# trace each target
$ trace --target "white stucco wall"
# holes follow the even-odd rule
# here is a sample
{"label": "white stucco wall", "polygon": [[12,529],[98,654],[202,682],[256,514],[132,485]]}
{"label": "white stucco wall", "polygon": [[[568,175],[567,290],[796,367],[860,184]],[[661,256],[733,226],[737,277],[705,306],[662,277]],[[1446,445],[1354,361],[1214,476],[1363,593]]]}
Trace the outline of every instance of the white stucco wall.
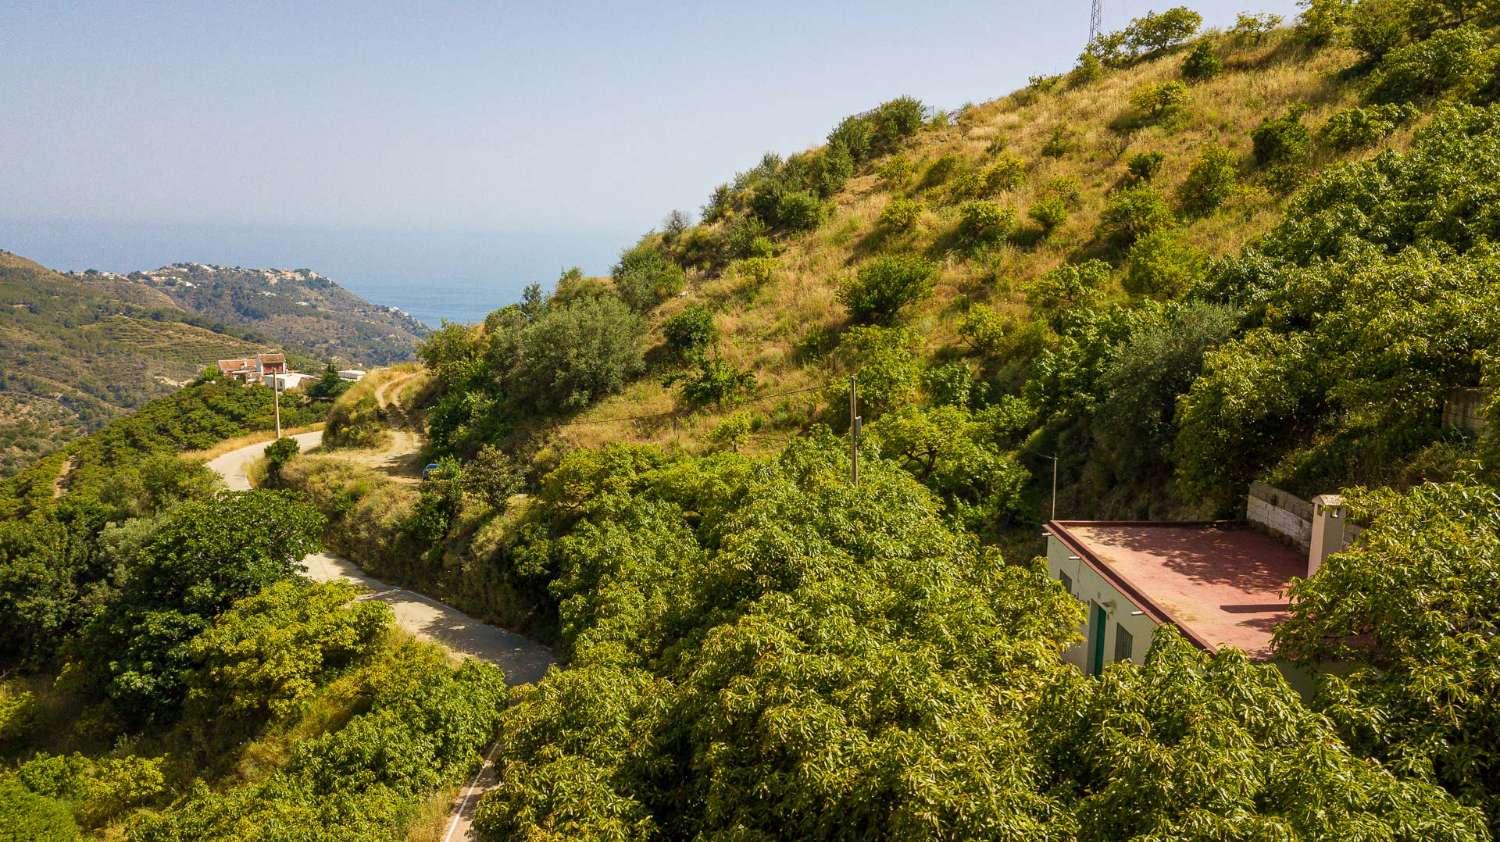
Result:
{"label": "white stucco wall", "polygon": [[[1107,614],[1104,632],[1104,665],[1114,662],[1119,627],[1123,627],[1132,637],[1131,661],[1143,663],[1158,624],[1082,560],[1073,556],[1070,550],[1050,533],[1047,540],[1048,573],[1056,580],[1060,574],[1066,574],[1070,580],[1073,595],[1081,601],[1089,613],[1094,605],[1102,606]],[[1087,616],[1079,631],[1081,640],[1064,652],[1064,660],[1087,673],[1089,645]]]}

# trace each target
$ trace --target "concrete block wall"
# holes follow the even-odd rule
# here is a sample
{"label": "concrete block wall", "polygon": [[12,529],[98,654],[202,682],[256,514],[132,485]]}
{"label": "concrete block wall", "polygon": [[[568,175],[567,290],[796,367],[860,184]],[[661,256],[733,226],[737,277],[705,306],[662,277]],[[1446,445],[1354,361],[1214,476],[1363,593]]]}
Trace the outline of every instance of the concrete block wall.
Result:
{"label": "concrete block wall", "polygon": [[1448,396],[1443,407],[1442,426],[1449,429],[1464,429],[1474,433],[1482,433],[1489,426],[1485,411],[1491,395],[1490,390],[1480,388],[1454,389]]}
{"label": "concrete block wall", "polygon": [[1247,500],[1246,521],[1307,551],[1311,544],[1313,507],[1310,502],[1277,488],[1258,482],[1251,485]]}

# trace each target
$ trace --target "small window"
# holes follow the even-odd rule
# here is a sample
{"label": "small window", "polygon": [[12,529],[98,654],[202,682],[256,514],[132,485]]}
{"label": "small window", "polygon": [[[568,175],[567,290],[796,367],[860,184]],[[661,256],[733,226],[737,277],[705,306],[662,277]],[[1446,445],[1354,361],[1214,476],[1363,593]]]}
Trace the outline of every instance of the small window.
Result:
{"label": "small window", "polygon": [[1114,661],[1119,662],[1131,659],[1133,651],[1133,639],[1130,633],[1121,625],[1117,623],[1114,653]]}
{"label": "small window", "polygon": [[1073,592],[1073,584],[1071,578],[1065,573],[1059,571],[1059,579],[1065,589],[1065,591],[1071,595]]}

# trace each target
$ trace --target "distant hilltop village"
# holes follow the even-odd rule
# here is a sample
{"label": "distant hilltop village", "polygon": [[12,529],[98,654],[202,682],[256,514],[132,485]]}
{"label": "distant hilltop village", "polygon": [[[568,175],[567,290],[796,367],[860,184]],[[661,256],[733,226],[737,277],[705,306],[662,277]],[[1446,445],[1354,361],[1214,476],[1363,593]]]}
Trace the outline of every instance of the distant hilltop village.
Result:
{"label": "distant hilltop village", "polygon": [[[68,276],[82,279],[103,278],[135,281],[166,289],[177,287],[186,290],[194,289],[205,283],[205,277],[233,273],[249,279],[254,279],[268,286],[304,284],[315,288],[342,289],[338,284],[322,274],[308,268],[250,268],[193,262],[178,262],[152,270],[131,272],[125,274],[93,269],[64,272]],[[368,306],[414,322],[415,318],[398,307],[365,302]],[[295,304],[305,307],[316,306],[314,302],[299,299]],[[278,294],[264,289],[260,294],[268,297]]]}

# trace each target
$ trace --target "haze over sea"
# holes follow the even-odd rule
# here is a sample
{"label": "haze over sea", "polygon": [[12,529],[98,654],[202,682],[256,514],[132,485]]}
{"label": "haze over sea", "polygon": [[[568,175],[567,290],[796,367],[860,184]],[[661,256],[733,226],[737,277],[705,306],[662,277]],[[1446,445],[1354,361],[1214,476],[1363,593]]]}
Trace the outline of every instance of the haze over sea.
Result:
{"label": "haze over sea", "polygon": [[0,247],[60,270],[96,269],[121,273],[153,269],[176,262],[196,262],[252,268],[311,268],[373,303],[398,307],[434,328],[444,321],[478,322],[492,310],[517,300],[526,284],[537,282],[549,291],[562,270],[577,264],[588,274],[606,274],[621,250],[639,237],[641,230],[598,231],[504,232],[389,228],[317,229],[263,226],[130,224],[109,222],[0,219]]}

